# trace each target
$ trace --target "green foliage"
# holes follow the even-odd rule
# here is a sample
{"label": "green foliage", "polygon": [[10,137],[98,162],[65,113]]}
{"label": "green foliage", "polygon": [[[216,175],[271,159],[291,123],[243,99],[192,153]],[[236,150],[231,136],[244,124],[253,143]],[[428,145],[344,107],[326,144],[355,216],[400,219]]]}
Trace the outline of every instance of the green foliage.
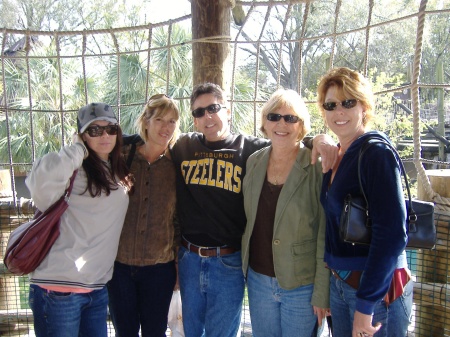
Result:
{"label": "green foliage", "polygon": [[[194,131],[193,120],[190,111],[189,101],[185,98],[190,96],[192,89],[192,57],[191,44],[185,43],[191,40],[191,31],[179,25],[173,25],[171,30],[159,28],[155,32],[152,47],[158,48],[150,55],[150,75],[155,81],[154,92],[148,94],[158,93],[167,91],[168,95],[177,100],[181,116],[180,121],[180,128],[183,132]],[[174,46],[171,48],[166,48],[170,45]],[[168,75],[168,82],[165,80]]]}
{"label": "green foliage", "polygon": [[134,122],[142,109],[143,103],[145,96],[145,92],[147,77],[147,70],[144,63],[140,58],[138,54],[126,54],[119,57],[119,63],[116,57],[111,57],[111,65],[107,72],[107,80],[108,86],[103,101],[112,105],[116,105],[120,103],[120,120],[124,133],[134,133]]}
{"label": "green foliage", "polygon": [[[112,34],[88,34],[84,50],[81,44],[82,36],[58,36],[60,50],[56,51],[55,36],[39,37],[40,41],[31,45],[28,58],[4,59],[2,76],[6,85],[4,89],[9,111],[0,113],[0,144],[5,151],[0,151],[0,162],[29,163],[37,156],[59,149],[76,129],[76,111],[87,102],[102,101],[118,106],[122,128],[127,133],[135,132],[134,123],[148,97],[156,93],[167,93],[178,101],[181,113],[181,128],[184,132],[193,130],[193,119],[190,113],[189,98],[192,88],[191,31],[178,23],[151,27],[151,42],[146,30],[115,31],[113,40]],[[333,40],[336,11],[336,1],[313,1],[307,6],[303,3],[294,3],[288,16],[287,6],[272,6],[264,31],[260,31],[261,24],[266,18],[267,6],[256,6],[252,15],[239,34],[235,30],[238,42],[249,42],[236,45],[238,58],[233,79],[232,128],[234,132],[259,135],[260,111],[263,103],[279,86],[298,90],[308,103],[313,129],[311,134],[324,133],[327,129],[315,104],[317,83],[330,65],[332,54],[334,66],[347,66],[364,72],[366,68],[370,70],[368,76],[373,82],[374,92],[383,92],[389,86],[397,86],[410,82],[417,21],[413,18],[396,22],[395,19],[415,12],[418,4],[411,0],[380,0],[374,2],[371,22],[373,26],[368,37],[369,50],[365,50],[367,24],[369,9],[366,2],[343,2],[336,23],[337,40]],[[153,0],[134,2],[107,0],[80,1],[72,0],[4,0],[1,4],[0,26],[22,29],[31,28],[52,31],[83,29],[89,30],[121,26],[130,27],[141,24],[145,11]],[[435,83],[436,63],[442,60],[448,74],[450,29],[448,15],[427,13],[420,82]],[[396,142],[412,135],[412,121],[409,115],[397,112],[391,93],[378,94],[374,128],[385,132]],[[421,98],[436,106],[436,90],[421,90]],[[439,9],[443,2],[430,0],[427,8]],[[22,35],[9,33],[9,46]],[[389,19],[393,22],[386,25],[376,25]],[[76,55],[58,59],[56,55]],[[11,9],[10,15],[5,15],[4,9]],[[308,19],[303,27],[305,14]],[[82,51],[87,57],[81,58]]]}
{"label": "green foliage", "polygon": [[[80,92],[72,94],[72,89],[79,88],[79,75],[73,62],[67,61],[61,67],[61,74],[55,59],[40,56],[49,50],[38,48],[30,53],[35,57],[28,59],[28,64],[22,61],[16,62],[8,59],[4,61],[5,66],[3,74],[6,84],[6,97],[11,111],[0,120],[0,147],[6,151],[0,151],[0,162],[10,163],[10,155],[14,163],[30,163],[36,158],[50,151],[58,151],[63,144],[63,136],[65,144],[76,129],[76,121],[74,111],[78,110],[81,99]],[[19,166],[15,168],[20,171],[26,170],[26,166]],[[61,114],[61,105],[68,112]],[[9,140],[7,131],[9,131]]]}
{"label": "green foliage", "polygon": [[[125,133],[135,133],[135,122],[143,108],[146,98],[158,93],[165,93],[178,100],[181,113],[181,130],[192,130],[192,116],[182,112],[190,110],[183,98],[189,96],[192,88],[191,44],[183,44],[190,39],[190,32],[177,25],[173,25],[170,35],[167,29],[159,28],[155,29],[151,43],[152,50],[150,54],[150,65],[148,69],[148,53],[137,53],[121,54],[120,59],[120,67],[115,56],[111,57],[110,67],[107,71],[107,78],[108,86],[106,94],[103,100],[112,104],[118,103],[117,90],[119,82],[119,89],[121,109],[121,125]],[[166,48],[170,44],[177,46],[172,48]],[[169,73],[169,81],[165,80]]]}
{"label": "green foliage", "polygon": [[[250,44],[240,48],[250,55],[247,59],[249,72],[255,70],[256,56],[260,56],[259,62],[265,66],[260,66],[259,76],[271,77],[275,82],[280,72],[280,86],[297,90],[300,64],[302,69],[301,92],[304,97],[307,90],[315,91],[318,80],[330,66],[331,59],[330,55],[333,54],[333,66],[344,66],[363,72],[367,69],[377,69],[378,73],[384,72],[388,77],[401,76],[404,82],[410,81],[410,71],[414,48],[417,21],[412,19],[395,21],[396,18],[408,15],[418,8],[413,0],[375,0],[371,18],[373,24],[391,20],[393,23],[377,26],[371,29],[368,38],[369,50],[366,50],[366,30],[362,29],[368,21],[369,9],[367,2],[343,2],[339,10],[339,15],[336,19],[336,1],[313,1],[308,5],[294,5],[286,20],[287,6],[277,6],[270,13],[270,24],[260,33],[260,22],[249,22],[240,34]],[[448,39],[448,15],[442,15],[442,22],[434,31],[442,33],[439,35]],[[262,22],[267,9],[263,6],[256,9]],[[449,50],[448,43],[441,43],[440,51]],[[333,41],[334,25],[337,21],[336,31],[339,35]],[[306,26],[303,26],[303,15],[307,15]],[[282,36],[282,27],[286,21],[286,28]],[[271,42],[257,44],[257,40]],[[426,17],[434,22],[433,15]],[[434,70],[430,69],[427,73],[433,74]],[[284,39],[282,45],[277,41]],[[307,7],[309,12],[305,13]],[[279,57],[281,52],[281,62]]]}
{"label": "green foliage", "polygon": [[[450,79],[450,75],[448,67],[450,64],[450,21],[448,15],[436,15],[431,17],[426,23],[426,29],[428,37],[424,40],[421,70],[421,82],[428,83],[437,83],[437,66],[440,60],[446,67],[447,79],[446,83]],[[425,90],[421,95],[424,100],[430,102],[436,101],[437,97],[437,90]]]}
{"label": "green foliage", "polygon": [[235,83],[233,95],[233,101],[237,101],[232,104],[232,110],[233,114],[232,119],[232,130],[237,133],[241,133],[249,135],[262,136],[262,134],[259,130],[260,124],[260,112],[262,105],[253,103],[254,98],[258,101],[267,99],[270,95],[269,93],[265,93],[260,91],[258,97],[254,97],[254,87],[251,80],[247,77],[245,73],[237,73],[235,76]]}
{"label": "green foliage", "polygon": [[325,124],[324,118],[321,113],[317,105],[316,100],[316,96],[315,92],[306,91],[304,97],[305,102],[310,102],[307,105],[308,111],[310,115],[311,126],[311,130],[309,135],[313,135],[329,133],[330,135],[334,137],[334,135],[330,133],[328,129]]}

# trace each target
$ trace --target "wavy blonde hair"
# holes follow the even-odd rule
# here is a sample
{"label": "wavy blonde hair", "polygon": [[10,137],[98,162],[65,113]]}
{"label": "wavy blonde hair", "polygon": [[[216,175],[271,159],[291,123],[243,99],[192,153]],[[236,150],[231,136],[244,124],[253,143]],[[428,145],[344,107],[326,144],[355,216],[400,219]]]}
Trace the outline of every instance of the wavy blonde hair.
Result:
{"label": "wavy blonde hair", "polygon": [[146,142],[148,141],[148,137],[146,127],[146,123],[150,118],[155,117],[163,117],[172,112],[174,112],[177,123],[174,133],[169,143],[169,147],[172,147],[175,143],[180,133],[179,126],[180,120],[180,113],[177,105],[175,101],[170,97],[164,94],[156,94],[151,97],[145,105],[143,110],[138,118],[136,122],[136,127],[138,132],[142,139]]}

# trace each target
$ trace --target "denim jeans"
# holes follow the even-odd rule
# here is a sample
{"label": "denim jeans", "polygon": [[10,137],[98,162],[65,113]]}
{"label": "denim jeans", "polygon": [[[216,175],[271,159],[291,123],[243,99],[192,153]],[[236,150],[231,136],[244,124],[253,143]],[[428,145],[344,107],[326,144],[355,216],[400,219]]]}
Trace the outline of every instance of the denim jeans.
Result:
{"label": "denim jeans", "polygon": [[113,278],[108,282],[109,304],[110,312],[116,333],[116,337],[138,337],[140,328],[142,337],[165,337],[167,328],[168,312],[176,280],[176,270],[174,262],[139,267],[122,264],[116,261],[114,267]]}
{"label": "denim jeans", "polygon": [[[413,281],[409,281],[405,288],[403,295],[398,298],[386,308],[385,301],[380,301],[375,308],[372,323],[374,325],[379,322],[382,324],[381,329],[376,333],[374,337],[405,337],[407,333],[407,329],[410,322],[413,297]],[[356,290],[341,280],[331,275],[330,290],[330,307],[333,320],[333,337],[347,337],[352,335],[353,320],[356,303]]]}
{"label": "denim jeans", "polygon": [[215,257],[201,257],[195,253],[189,251],[180,246],[178,254],[178,262],[179,280],[182,300],[183,322],[186,337],[235,337],[239,328],[245,284],[242,270],[241,251],[226,255]]}
{"label": "denim jeans", "polygon": [[247,281],[249,305],[253,337],[311,337],[317,320],[311,303],[311,299],[313,291],[313,284],[298,287],[291,290],[286,290],[281,288],[276,278],[257,273],[249,267]]}
{"label": "denim jeans", "polygon": [[36,337],[107,337],[107,327],[106,323],[107,315],[108,294],[105,286],[100,290],[95,290],[88,293],[67,293],[48,291],[36,285],[31,284],[29,294],[29,305],[32,310],[34,319],[34,328]]}

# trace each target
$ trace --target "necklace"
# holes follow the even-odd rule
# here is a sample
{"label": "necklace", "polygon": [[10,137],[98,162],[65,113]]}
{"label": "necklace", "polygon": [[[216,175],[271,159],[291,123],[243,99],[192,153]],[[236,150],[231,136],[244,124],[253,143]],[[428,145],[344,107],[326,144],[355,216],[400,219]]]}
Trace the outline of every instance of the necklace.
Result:
{"label": "necklace", "polygon": [[150,155],[147,155],[147,147],[145,143],[144,145],[143,156],[146,160],[149,166],[153,164],[151,163],[154,163],[159,160],[165,155],[166,151],[165,149],[161,154],[157,155],[153,160],[151,153]]}
{"label": "necklace", "polygon": [[267,173],[269,182],[273,182],[273,185],[278,185],[284,183],[286,174],[285,169],[281,164],[282,163],[272,163],[269,167],[268,171]]}
{"label": "necklace", "polygon": [[275,185],[279,185],[284,184],[288,177],[298,152],[298,148],[297,148],[286,156],[275,159],[272,154],[269,158],[269,163],[267,171],[267,177],[268,181]]}
{"label": "necklace", "polygon": [[281,172],[277,172],[274,176],[274,185],[279,185],[279,182],[281,182]]}

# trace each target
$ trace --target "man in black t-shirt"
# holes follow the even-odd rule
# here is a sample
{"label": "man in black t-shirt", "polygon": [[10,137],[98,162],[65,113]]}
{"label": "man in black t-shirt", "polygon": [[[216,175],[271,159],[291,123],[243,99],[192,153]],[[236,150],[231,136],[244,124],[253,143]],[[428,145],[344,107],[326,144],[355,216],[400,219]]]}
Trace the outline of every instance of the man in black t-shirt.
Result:
{"label": "man in black t-shirt", "polygon": [[[245,283],[242,268],[240,248],[242,235],[245,229],[246,219],[243,204],[242,185],[247,159],[254,152],[269,145],[269,140],[248,136],[232,134],[230,128],[231,112],[227,105],[224,91],[217,84],[206,83],[195,86],[191,97],[191,108],[195,126],[199,132],[183,134],[178,140],[172,150],[172,156],[177,172],[177,211],[182,233],[182,245],[179,250],[178,257],[179,280],[183,305],[183,320],[186,337],[212,336],[235,337],[239,327]],[[327,153],[328,162],[333,162],[333,150],[322,136],[314,140],[316,157],[320,151]]]}

